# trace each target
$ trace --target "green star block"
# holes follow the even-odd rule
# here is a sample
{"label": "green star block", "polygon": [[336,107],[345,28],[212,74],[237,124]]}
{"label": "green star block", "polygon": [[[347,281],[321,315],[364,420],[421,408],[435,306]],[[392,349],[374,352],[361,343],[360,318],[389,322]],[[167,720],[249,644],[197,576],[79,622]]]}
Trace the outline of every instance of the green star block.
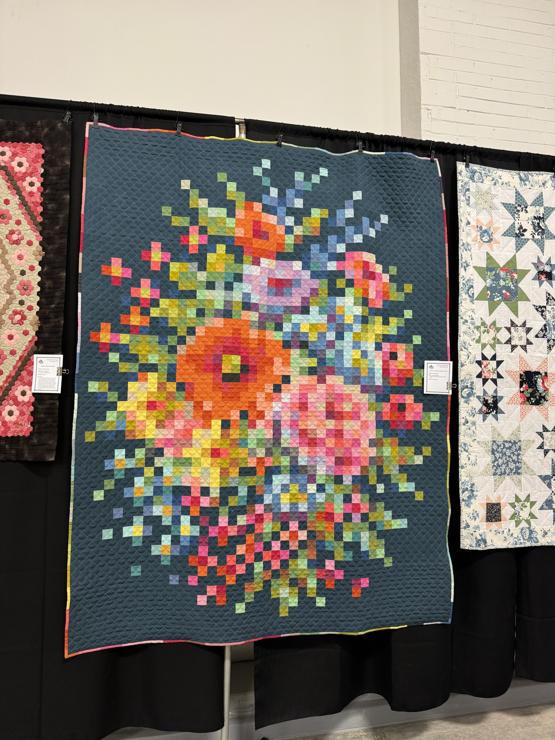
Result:
{"label": "green star block", "polygon": [[515,526],[520,526],[523,524],[531,525],[532,520],[537,519],[537,516],[534,514],[533,509],[537,502],[532,500],[530,494],[521,498],[517,493],[515,499],[511,502],[509,504],[513,511],[509,519],[515,523]]}
{"label": "green star block", "polygon": [[487,322],[481,319],[478,328],[478,334],[480,347],[482,351],[490,347],[494,350],[496,349],[496,345],[501,342],[499,335],[503,332],[503,327],[498,327],[495,322]]}
{"label": "green star block", "polygon": [[518,302],[530,300],[519,285],[528,272],[528,269],[521,269],[517,267],[516,254],[503,264],[499,264],[491,254],[486,253],[486,267],[473,267],[485,284],[476,297],[476,301],[484,301],[488,303],[488,310],[490,315],[501,305],[506,305],[513,314],[518,317]]}

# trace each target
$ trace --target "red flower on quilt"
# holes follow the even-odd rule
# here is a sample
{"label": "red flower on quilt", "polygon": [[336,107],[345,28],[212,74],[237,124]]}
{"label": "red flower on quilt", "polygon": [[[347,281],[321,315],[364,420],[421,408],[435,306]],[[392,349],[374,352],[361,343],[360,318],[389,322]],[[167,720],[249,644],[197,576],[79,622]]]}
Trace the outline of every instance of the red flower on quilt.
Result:
{"label": "red flower on quilt", "polygon": [[8,315],[8,320],[14,325],[20,326],[26,321],[26,317],[25,312],[20,309],[15,309]]}
{"label": "red flower on quilt", "polygon": [[382,420],[387,421],[392,429],[413,429],[416,423],[421,421],[423,417],[423,405],[415,400],[413,394],[391,394],[390,398],[387,402],[383,402],[381,411],[379,416]]}
{"label": "red flower on quilt", "polygon": [[11,246],[16,246],[20,245],[23,240],[23,236],[22,232],[18,229],[12,229],[6,233],[6,239]]}

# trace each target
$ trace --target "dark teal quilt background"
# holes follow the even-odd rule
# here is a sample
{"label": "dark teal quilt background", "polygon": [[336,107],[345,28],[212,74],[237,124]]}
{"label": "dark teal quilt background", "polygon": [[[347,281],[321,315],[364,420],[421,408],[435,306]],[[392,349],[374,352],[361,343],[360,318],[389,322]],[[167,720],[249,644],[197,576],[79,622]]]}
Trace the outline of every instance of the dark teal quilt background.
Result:
{"label": "dark teal quilt background", "polygon": [[447,359],[446,248],[441,183],[436,162],[400,153],[333,155],[320,150],[234,140],[200,139],[163,132],[116,129],[89,126],[80,287],[80,335],[74,428],[72,525],[69,559],[68,654],[129,643],[180,640],[227,644],[286,634],[350,632],[451,620],[452,580],[447,544],[448,397],[422,394],[423,361]]}

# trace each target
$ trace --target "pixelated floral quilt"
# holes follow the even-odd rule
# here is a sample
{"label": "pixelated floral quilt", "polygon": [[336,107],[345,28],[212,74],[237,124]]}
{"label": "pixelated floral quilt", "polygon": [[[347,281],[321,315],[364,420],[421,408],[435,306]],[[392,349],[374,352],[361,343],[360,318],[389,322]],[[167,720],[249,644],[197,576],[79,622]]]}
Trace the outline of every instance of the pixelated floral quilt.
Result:
{"label": "pixelated floral quilt", "polygon": [[555,302],[553,260],[555,253],[555,179],[551,173],[517,172],[460,163],[458,172],[460,244],[460,457],[461,543],[464,548],[475,549],[537,545],[555,545],[555,408]]}
{"label": "pixelated floral quilt", "polygon": [[440,177],[436,162],[401,153],[333,155],[322,150],[90,125],[88,131],[81,270],[80,339],[75,407],[72,516],[69,567],[67,655],[130,643],[187,640],[220,645],[288,634],[353,632],[450,620],[452,583],[447,544],[448,397],[422,394],[423,360],[448,358],[445,227]]}
{"label": "pixelated floral quilt", "polygon": [[60,353],[63,320],[65,264],[69,194],[69,126],[61,121],[20,122],[0,121],[0,460],[51,460],[55,454],[57,438],[57,397],[35,396],[32,391],[33,357],[35,353]]}

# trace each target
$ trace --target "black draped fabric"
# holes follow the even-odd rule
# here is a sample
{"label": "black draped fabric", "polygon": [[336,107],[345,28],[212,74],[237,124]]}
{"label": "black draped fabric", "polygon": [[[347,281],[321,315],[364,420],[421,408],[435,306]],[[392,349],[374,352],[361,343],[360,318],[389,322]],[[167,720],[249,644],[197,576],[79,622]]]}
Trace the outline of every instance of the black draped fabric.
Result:
{"label": "black draped fabric", "polygon": [[[0,463],[0,488],[0,740],[95,740],[122,726],[138,726],[197,732],[219,729],[223,720],[223,649],[184,644],[136,646],[63,659],[72,392],[71,374],[60,398],[59,443],[54,463]],[[451,690],[487,697],[501,694],[508,688],[516,665],[517,675],[541,681],[555,681],[555,548],[463,553],[458,547],[458,495],[456,440],[456,401],[454,397],[452,440],[453,452],[451,485],[453,513],[450,537],[456,580],[454,623],[381,632],[359,637],[324,636],[267,640],[256,644],[256,726],[302,717],[336,712],[361,693],[376,692],[385,696],[394,709],[418,711],[445,702]],[[90,106],[0,97],[0,118],[23,121],[62,120],[68,107],[72,110],[71,202],[63,351],[72,374],[75,356],[77,266],[84,123],[93,116]],[[114,125],[172,129],[179,118],[185,131],[202,135],[233,136],[231,119],[97,105],[101,120]],[[285,141],[340,151],[352,150],[359,142],[356,134],[252,121],[248,125],[248,137],[269,140],[282,133]],[[464,158],[466,148],[436,143],[434,149],[442,167],[449,226],[453,310],[457,302],[457,226],[455,160]],[[509,168],[554,170],[555,158],[468,148],[472,162]],[[431,144],[392,137],[361,136],[366,150],[408,150],[427,157]],[[452,310],[453,348],[456,353],[456,311]]]}
{"label": "black draped fabric", "polygon": [[[450,484],[452,514],[449,538],[455,576],[454,616],[452,625],[435,625],[377,632],[362,636],[330,636],[298,637],[262,641],[255,643],[255,698],[257,727],[308,716],[336,713],[362,693],[377,693],[384,696],[394,710],[417,711],[432,708],[446,701],[452,691],[483,697],[498,696],[508,690],[516,668],[516,675],[539,681],[555,681],[555,547],[477,552],[459,549],[459,525],[457,432],[458,412],[456,393],[453,397],[451,435],[452,454]],[[367,135],[256,121],[247,121],[247,137],[260,140],[276,140],[281,133],[283,141],[341,152],[356,149],[360,141],[367,151],[409,151],[421,156],[437,156],[442,171],[448,223],[451,306],[451,336],[453,359],[457,357],[458,242],[456,163],[468,156],[473,163],[509,169],[555,171],[555,157],[411,140],[397,137]]]}
{"label": "black draped fabric", "polygon": [[[218,729],[223,723],[223,649],[188,644],[148,645],[113,649],[64,659],[63,652],[66,587],[67,532],[71,449],[72,394],[76,333],[76,296],[83,153],[85,121],[92,119],[92,109],[71,103],[72,118],[71,196],[63,350],[70,376],[64,380],[60,404],[58,447],[55,462],[0,462],[0,740],[96,740],[122,726],[139,726],[169,730],[205,732]],[[16,100],[0,96],[0,118],[29,122],[47,119],[62,121],[68,107],[47,101]],[[176,114],[98,106],[101,120],[114,125],[172,129],[176,126]],[[184,131],[201,135],[234,136],[234,126],[231,119],[185,115],[180,118]]]}

